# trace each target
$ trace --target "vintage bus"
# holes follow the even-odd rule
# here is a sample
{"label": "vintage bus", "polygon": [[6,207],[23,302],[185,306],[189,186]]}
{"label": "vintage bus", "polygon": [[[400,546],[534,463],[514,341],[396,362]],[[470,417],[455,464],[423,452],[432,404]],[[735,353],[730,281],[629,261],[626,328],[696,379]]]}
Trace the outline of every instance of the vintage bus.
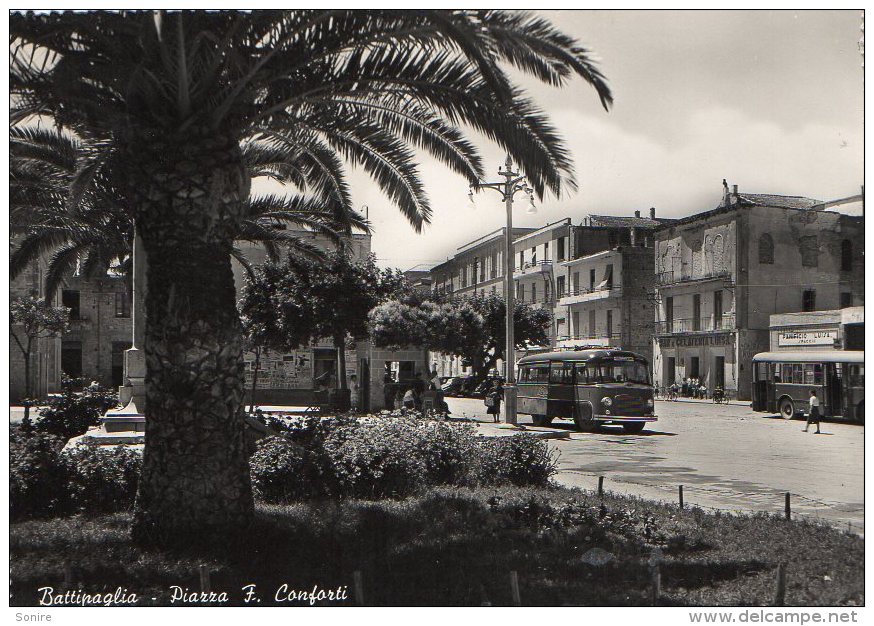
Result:
{"label": "vintage bus", "polygon": [[635,353],[613,349],[589,349],[576,351],[556,352],[526,356],[518,361],[518,412],[532,415],[535,425],[549,425],[554,418],[572,419],[580,430],[595,430],[605,424],[620,424],[626,432],[640,432],[647,422],[657,421],[654,412],[654,396],[647,359]]}
{"label": "vintage bus", "polygon": [[791,419],[799,412],[806,412],[809,405],[810,389],[815,390],[820,401],[821,416],[851,419],[864,423],[864,351],[812,350],[792,352],[767,352],[756,354],[753,358],[754,378],[752,407],[755,411],[777,413],[786,419]]}

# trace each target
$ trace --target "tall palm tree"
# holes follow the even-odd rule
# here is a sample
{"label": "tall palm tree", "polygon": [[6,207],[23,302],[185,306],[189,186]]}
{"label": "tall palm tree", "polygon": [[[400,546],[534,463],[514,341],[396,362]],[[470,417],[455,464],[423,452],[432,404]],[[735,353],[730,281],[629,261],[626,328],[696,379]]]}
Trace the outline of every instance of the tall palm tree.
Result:
{"label": "tall palm tree", "polygon": [[[243,394],[241,341],[230,262],[233,241],[244,215],[251,179],[245,164],[245,146],[256,143],[297,158],[298,170],[288,176],[315,176],[331,211],[343,212],[351,205],[344,169],[348,163],[362,167],[418,231],[432,214],[419,176],[414,148],[422,148],[474,184],[483,173],[479,154],[459,127],[470,127],[502,146],[521,166],[538,196],[575,186],[568,149],[542,113],[506,75],[510,65],[549,84],[562,85],[575,74],[593,86],[606,108],[611,102],[610,90],[584,49],[545,20],[528,14],[496,11],[272,10],[248,12],[218,11],[16,14],[10,18],[12,120],[43,114],[79,134],[113,138],[125,176],[125,198],[133,208],[149,259],[146,334],[147,441],[134,521],[134,537],[161,542],[203,533],[240,530],[252,521],[253,505],[241,421]],[[71,188],[87,187],[100,156],[81,164]]]}
{"label": "tall palm tree", "polygon": [[[64,278],[76,272],[90,278],[106,274],[111,267],[125,278],[131,288],[134,215],[120,190],[123,186],[119,172],[111,169],[112,158],[100,160],[104,164],[99,174],[99,183],[90,186],[85,197],[70,209],[68,191],[79,164],[95,150],[108,148],[108,142],[87,142],[59,130],[27,126],[13,126],[10,131],[10,221],[17,232],[17,242],[10,256],[10,277],[14,279],[28,268],[38,257],[49,256],[45,279],[45,294],[55,294]],[[261,244],[271,260],[278,260],[284,251],[321,259],[322,252],[297,234],[302,229],[324,234],[341,246],[351,227],[368,232],[369,224],[357,213],[351,210],[338,221],[336,215],[324,209],[316,198],[263,194],[249,198],[236,240]],[[252,178],[268,177],[284,183],[290,178],[281,172],[292,165],[264,146],[247,146],[245,157]],[[252,273],[251,263],[242,250],[235,246],[231,254],[247,272]],[[306,189],[306,179],[298,179],[297,184]],[[291,225],[299,230],[286,230]]]}

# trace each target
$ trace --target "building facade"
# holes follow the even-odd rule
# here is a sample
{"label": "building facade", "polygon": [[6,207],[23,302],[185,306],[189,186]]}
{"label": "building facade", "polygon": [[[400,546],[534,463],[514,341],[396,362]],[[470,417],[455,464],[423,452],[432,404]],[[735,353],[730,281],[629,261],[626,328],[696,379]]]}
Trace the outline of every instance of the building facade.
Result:
{"label": "building facade", "polygon": [[[456,297],[493,293],[504,294],[504,258],[506,246],[506,228],[500,228],[459,247],[454,255],[446,261],[435,266],[430,270],[432,292],[436,295]],[[463,365],[459,357],[438,353],[431,353],[431,362],[441,377],[465,376],[471,373],[470,368]],[[512,236],[514,240],[535,230],[531,228],[512,228]]]}
{"label": "building facade", "polygon": [[737,193],[736,186],[716,209],[688,217],[660,229],[655,235],[655,266],[657,299],[653,366],[656,385],[668,386],[685,378],[698,378],[711,391],[720,386],[743,400],[751,398],[751,356],[769,348],[769,316],[776,313],[835,309],[864,303],[862,261],[864,238],[862,219],[828,211],[811,209],[820,202],[803,197]]}
{"label": "building facade", "polygon": [[570,228],[568,254],[556,271],[556,286],[557,302],[554,313],[556,328],[556,347],[561,350],[587,346],[609,346],[637,352],[651,359],[652,351],[654,278],[652,274],[654,231],[671,220],[655,218],[655,210],[651,208],[649,217],[642,217],[637,210],[634,217],[590,216],[581,224]]}

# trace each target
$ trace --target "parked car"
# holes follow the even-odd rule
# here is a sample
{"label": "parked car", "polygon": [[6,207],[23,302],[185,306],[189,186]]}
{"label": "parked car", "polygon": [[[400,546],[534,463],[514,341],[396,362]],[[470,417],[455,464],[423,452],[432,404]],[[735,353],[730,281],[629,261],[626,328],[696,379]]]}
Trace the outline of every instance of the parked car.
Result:
{"label": "parked car", "polygon": [[466,377],[455,377],[449,380],[442,388],[445,396],[454,397],[467,397],[474,391],[475,385],[474,377],[468,376]]}

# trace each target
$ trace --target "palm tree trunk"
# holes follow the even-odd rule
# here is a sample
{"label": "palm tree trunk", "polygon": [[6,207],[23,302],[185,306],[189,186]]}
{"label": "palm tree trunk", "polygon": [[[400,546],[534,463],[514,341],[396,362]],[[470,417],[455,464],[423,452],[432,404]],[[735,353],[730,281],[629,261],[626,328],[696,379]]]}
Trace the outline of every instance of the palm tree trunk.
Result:
{"label": "palm tree trunk", "polygon": [[250,182],[242,163],[237,141],[204,133],[198,136],[176,137],[164,144],[152,135],[132,143],[130,178],[138,209],[137,222],[148,258],[145,343],[146,373],[146,438],[143,469],[136,501],[133,536],[143,543],[171,544],[199,539],[225,539],[250,525],[254,509],[244,435],[244,383],[241,333],[230,254]]}
{"label": "palm tree trunk", "polygon": [[256,394],[258,376],[260,365],[261,348],[257,346],[254,348],[255,358],[253,368],[253,383],[252,381],[249,415],[253,415],[255,407],[255,392]]}
{"label": "palm tree trunk", "polygon": [[336,389],[347,389],[346,372],[345,343],[345,338],[341,337],[335,337],[334,342],[335,348],[337,352],[338,375]]}

